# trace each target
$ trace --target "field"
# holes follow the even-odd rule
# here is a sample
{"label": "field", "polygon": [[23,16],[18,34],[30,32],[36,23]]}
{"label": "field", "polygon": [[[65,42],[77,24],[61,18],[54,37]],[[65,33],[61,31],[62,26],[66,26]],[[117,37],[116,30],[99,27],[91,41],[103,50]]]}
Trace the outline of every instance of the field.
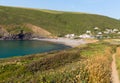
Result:
{"label": "field", "polygon": [[75,48],[71,48],[66,50],[60,51],[56,51],[48,53],[38,54],[30,55],[22,57],[17,57],[5,59],[1,59],[0,62],[0,82],[5,82],[9,83],[11,82],[15,83],[17,82],[28,83],[32,82],[30,83],[110,83],[111,81],[111,70],[112,54],[114,53],[114,49],[113,46],[110,45],[105,43],[97,43],[93,44],[83,45]]}

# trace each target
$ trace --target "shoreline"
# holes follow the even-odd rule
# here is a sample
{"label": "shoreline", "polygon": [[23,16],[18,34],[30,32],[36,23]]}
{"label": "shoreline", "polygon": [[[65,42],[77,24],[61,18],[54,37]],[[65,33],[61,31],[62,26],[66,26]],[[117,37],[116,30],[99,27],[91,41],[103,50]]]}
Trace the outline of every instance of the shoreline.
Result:
{"label": "shoreline", "polygon": [[87,44],[88,42],[86,40],[80,39],[76,39],[62,38],[56,38],[58,39],[52,38],[44,38],[46,39],[33,38],[32,40],[46,41],[60,44],[64,44],[64,45],[72,47],[76,47],[83,44]]}
{"label": "shoreline", "polygon": [[[71,48],[78,47],[76,46],[84,45],[90,43],[95,43],[99,40],[91,39],[76,39],[62,38],[55,38],[57,39],[53,38],[46,38],[42,39],[36,38],[35,38],[31,39],[31,40],[35,41],[33,40],[38,41],[45,41],[54,43],[59,44],[66,45],[64,46],[69,46]],[[2,59],[6,59],[4,58],[0,58],[0,60]],[[40,53],[34,53],[37,54],[42,54]],[[14,58],[12,57],[6,57],[9,58]],[[25,54],[28,55],[32,55],[30,54]],[[61,48],[61,50],[62,50],[62,49]],[[54,49],[54,51],[55,51],[55,50]],[[43,51],[43,53],[44,53],[44,52]],[[48,51],[48,53],[49,53],[49,52]],[[21,55],[20,54],[20,56],[21,56]]]}
{"label": "shoreline", "polygon": [[[80,45],[91,43],[94,43],[100,40],[92,39],[75,39],[65,38],[61,37],[63,38],[33,38],[29,40],[32,40],[45,41],[54,43],[59,44],[61,44],[72,47],[76,47]],[[2,40],[1,38],[0,40]],[[13,39],[13,41],[14,41],[14,40]],[[24,40],[23,39],[23,41],[24,41]]]}

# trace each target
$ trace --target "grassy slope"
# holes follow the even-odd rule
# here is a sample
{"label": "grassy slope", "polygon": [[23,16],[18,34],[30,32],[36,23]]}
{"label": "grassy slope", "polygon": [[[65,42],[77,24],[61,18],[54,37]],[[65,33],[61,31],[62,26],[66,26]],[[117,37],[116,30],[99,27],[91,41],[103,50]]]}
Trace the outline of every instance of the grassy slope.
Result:
{"label": "grassy slope", "polygon": [[[36,83],[89,83],[87,82],[94,83],[110,83],[110,78],[111,70],[110,66],[111,62],[111,57],[112,53],[111,49],[112,48],[107,45],[102,43],[99,43],[95,44],[91,44],[80,47],[78,47],[62,51],[57,52],[53,52],[41,54],[32,55],[28,56],[13,58],[8,59],[0,60],[0,82],[14,82],[31,83],[29,82]],[[85,51],[86,49],[87,51],[87,52]]]}
{"label": "grassy slope", "polygon": [[0,6],[0,16],[1,22],[0,20],[0,25],[10,25],[12,26],[17,25],[21,25],[25,23],[29,23],[43,28],[56,35],[61,35],[68,33],[74,33],[79,34],[85,32],[87,30],[94,30],[92,29],[96,26],[102,28],[100,29],[111,28],[118,28],[119,30],[120,22],[120,21],[104,16],[97,15],[91,14],[80,13],[64,12],[54,11],[44,10],[40,10],[20,8],[10,7],[6,7]]}
{"label": "grassy slope", "polygon": [[116,64],[118,72],[119,78],[120,80],[120,46],[118,46],[116,50]]}

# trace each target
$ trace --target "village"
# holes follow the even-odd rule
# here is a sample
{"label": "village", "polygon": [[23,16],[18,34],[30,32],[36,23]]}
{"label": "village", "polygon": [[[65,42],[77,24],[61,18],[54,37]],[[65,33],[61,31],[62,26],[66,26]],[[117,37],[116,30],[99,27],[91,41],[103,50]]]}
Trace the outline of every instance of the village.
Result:
{"label": "village", "polygon": [[87,39],[85,38],[94,39],[105,39],[116,38],[120,38],[120,31],[117,29],[116,28],[112,29],[107,28],[104,30],[102,30],[98,27],[94,27],[92,31],[91,30],[87,30],[84,34],[78,35],[73,34],[75,33],[69,34],[67,34],[63,37],[73,39]]}

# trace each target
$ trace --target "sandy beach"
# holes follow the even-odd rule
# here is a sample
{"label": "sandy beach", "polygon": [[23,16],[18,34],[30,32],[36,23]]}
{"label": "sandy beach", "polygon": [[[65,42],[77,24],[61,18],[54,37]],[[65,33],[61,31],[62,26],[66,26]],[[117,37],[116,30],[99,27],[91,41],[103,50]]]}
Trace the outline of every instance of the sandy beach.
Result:
{"label": "sandy beach", "polygon": [[63,44],[69,46],[74,47],[78,46],[82,44],[92,43],[93,42],[89,41],[82,39],[75,39],[63,38],[59,38],[55,39],[51,38],[46,38],[42,39],[34,38],[33,40],[47,41],[56,43]]}

